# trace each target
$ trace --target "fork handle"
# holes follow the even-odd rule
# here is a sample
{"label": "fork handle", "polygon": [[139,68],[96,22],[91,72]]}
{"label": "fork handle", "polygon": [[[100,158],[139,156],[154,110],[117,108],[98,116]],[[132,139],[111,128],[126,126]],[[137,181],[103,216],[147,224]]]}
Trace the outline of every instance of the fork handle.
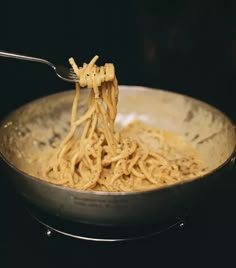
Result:
{"label": "fork handle", "polygon": [[12,58],[21,60],[37,62],[46,64],[48,65],[54,69],[55,69],[55,66],[50,62],[46,60],[41,58],[33,57],[21,54],[9,52],[0,50],[0,57]]}

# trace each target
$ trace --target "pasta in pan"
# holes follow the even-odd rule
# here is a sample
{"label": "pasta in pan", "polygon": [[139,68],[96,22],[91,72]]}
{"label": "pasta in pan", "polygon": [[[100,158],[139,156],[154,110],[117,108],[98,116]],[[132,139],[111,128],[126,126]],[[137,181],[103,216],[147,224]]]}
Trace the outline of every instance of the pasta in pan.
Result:
{"label": "pasta in pan", "polygon": [[[78,78],[76,86],[71,115],[70,130],[68,134],[57,150],[44,173],[44,179],[58,185],[62,185],[85,190],[116,191],[139,191],[151,189],[171,184],[191,178],[200,175],[204,173],[204,169],[199,156],[194,148],[183,139],[179,134],[172,132],[153,128],[137,121],[130,124],[121,131],[116,131],[114,124],[117,112],[118,93],[119,95],[118,85],[113,64],[108,63],[103,66],[99,67],[95,64],[99,56],[96,56],[88,63],[79,68],[72,57],[68,60]],[[77,119],[77,111],[81,87],[86,87],[91,88],[87,111]],[[78,136],[75,131],[82,126],[83,129],[82,134]]]}

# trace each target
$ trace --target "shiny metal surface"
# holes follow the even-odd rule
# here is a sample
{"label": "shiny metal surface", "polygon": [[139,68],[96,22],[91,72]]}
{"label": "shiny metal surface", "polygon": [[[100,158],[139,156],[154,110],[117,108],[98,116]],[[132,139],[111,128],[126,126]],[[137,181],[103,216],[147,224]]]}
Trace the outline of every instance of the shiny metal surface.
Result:
{"label": "shiny metal surface", "polygon": [[[6,177],[11,183],[15,190],[29,202],[55,216],[77,222],[101,225],[129,225],[153,223],[161,224],[189,212],[220,183],[226,183],[228,177],[224,177],[225,171],[229,169],[235,156],[236,136],[234,124],[221,112],[213,107],[192,98],[171,92],[140,87],[121,86],[117,120],[117,128],[124,126],[130,120],[141,119],[154,126],[180,131],[196,142],[203,157],[210,167],[208,174],[199,178],[154,190],[142,192],[120,193],[95,192],[78,190],[57,186],[38,179],[34,174],[34,163],[27,163],[27,154],[42,153],[40,146],[33,146],[32,135],[37,141],[43,134],[37,130],[45,129],[45,138],[43,142],[49,144],[51,132],[47,132],[51,126],[58,127],[53,130],[62,137],[64,131],[60,132],[69,117],[73,92],[66,92],[53,95],[37,100],[20,108],[11,114],[0,125],[0,149],[2,162],[6,173]],[[82,93],[79,113],[83,112],[86,102],[87,90]]]}
{"label": "shiny metal surface", "polygon": [[[27,61],[42,63],[47,65],[51,67],[55,72],[58,77],[65,81],[74,83],[77,80],[74,73],[72,69],[66,67],[61,65],[55,65],[49,61],[44,59],[30,56],[24,55],[18,53],[14,53],[5,51],[0,51],[0,57],[10,58]],[[27,74],[24,75],[27,77]]]}

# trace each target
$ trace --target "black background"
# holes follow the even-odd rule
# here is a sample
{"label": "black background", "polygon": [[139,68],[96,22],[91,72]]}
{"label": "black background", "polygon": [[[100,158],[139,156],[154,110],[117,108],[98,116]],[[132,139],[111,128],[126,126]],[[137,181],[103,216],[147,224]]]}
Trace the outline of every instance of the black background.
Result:
{"label": "black background", "polygon": [[[100,57],[100,63],[111,62],[115,63],[117,76],[120,84],[143,85],[171,90],[201,99],[217,107],[236,121],[235,97],[236,45],[236,6],[233,0],[163,1],[148,0],[106,1],[69,1],[11,1],[1,6],[1,28],[0,49],[17,52],[48,59],[55,63],[66,64],[69,57],[73,56],[78,64],[89,60],[97,53]],[[236,198],[235,171],[222,177],[226,182],[222,187],[220,193],[206,203],[183,229],[174,231],[146,241],[114,244],[100,244],[60,239],[48,240],[22,208],[13,194],[3,182],[4,176],[1,176],[0,198],[1,203],[0,259],[3,263],[0,267],[16,267],[16,265],[27,267],[50,267],[75,265],[79,267],[127,266],[164,267],[174,266],[179,267],[235,267],[234,252],[234,243],[236,236],[235,204]],[[73,88],[73,84],[69,84],[58,79],[49,66],[1,58],[0,63],[0,118],[26,102],[44,95]]]}

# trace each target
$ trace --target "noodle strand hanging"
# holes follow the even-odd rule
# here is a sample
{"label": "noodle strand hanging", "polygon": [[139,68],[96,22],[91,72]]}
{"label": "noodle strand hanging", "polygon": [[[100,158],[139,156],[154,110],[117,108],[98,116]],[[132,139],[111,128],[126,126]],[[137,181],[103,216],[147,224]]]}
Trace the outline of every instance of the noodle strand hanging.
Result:
{"label": "noodle strand hanging", "polygon": [[[69,62],[78,78],[76,85],[74,98],[72,108],[70,124],[70,130],[66,137],[57,150],[44,174],[46,180],[56,184],[86,190],[117,191],[138,191],[151,189],[185,180],[201,174],[204,170],[197,154],[191,146],[187,153],[182,153],[169,142],[170,133],[147,126],[140,122],[134,122],[129,125],[121,132],[116,132],[114,123],[116,118],[118,97],[118,85],[113,64],[107,63],[103,66],[99,67],[95,64],[99,56],[95,56],[88,64],[84,63],[82,67],[78,67],[73,58],[69,58]],[[78,118],[77,113],[81,87],[86,87],[91,88],[88,104],[88,109],[83,115]],[[145,142],[147,139],[154,140],[159,144],[159,149],[155,150],[149,144]],[[83,129],[81,136],[76,135],[76,131],[81,125]],[[178,135],[172,134],[173,138],[179,139]],[[145,133],[144,138],[140,135],[137,133]]]}

